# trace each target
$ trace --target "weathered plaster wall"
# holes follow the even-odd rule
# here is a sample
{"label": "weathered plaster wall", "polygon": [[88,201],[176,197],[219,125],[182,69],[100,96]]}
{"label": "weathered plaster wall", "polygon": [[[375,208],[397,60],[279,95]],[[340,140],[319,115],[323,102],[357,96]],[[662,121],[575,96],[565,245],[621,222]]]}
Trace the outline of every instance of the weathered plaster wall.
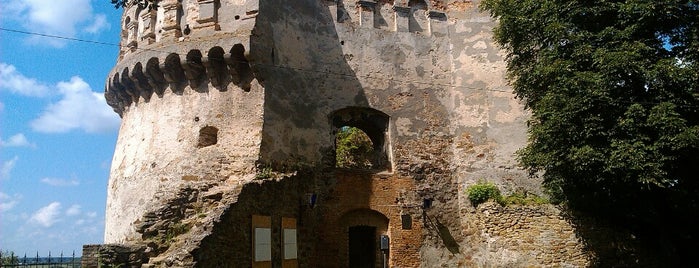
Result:
{"label": "weathered plaster wall", "polygon": [[[262,113],[261,96],[261,87],[255,87],[249,93],[232,87],[226,93],[215,90],[206,93],[198,93],[186,87],[182,95],[166,94],[161,98],[153,98],[150,102],[130,107],[124,115],[113,160],[108,193],[107,216],[105,242],[123,242],[131,238],[135,239],[134,224],[144,212],[158,205],[150,202],[159,194],[176,189],[184,182],[206,180],[222,183],[227,180],[237,180],[241,174],[253,172],[259,149]],[[198,148],[199,130],[206,126],[218,127],[218,141],[215,145]]]}

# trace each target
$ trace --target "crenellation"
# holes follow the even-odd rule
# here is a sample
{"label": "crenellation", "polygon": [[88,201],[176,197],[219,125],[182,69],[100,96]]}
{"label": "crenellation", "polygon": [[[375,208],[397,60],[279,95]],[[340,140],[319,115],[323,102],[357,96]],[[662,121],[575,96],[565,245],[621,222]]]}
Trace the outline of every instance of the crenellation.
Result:
{"label": "crenellation", "polygon": [[395,12],[395,24],[394,31],[399,32],[409,32],[410,28],[409,27],[410,24],[411,8],[406,6],[399,6],[397,5],[393,7],[393,8]]}
{"label": "crenellation", "polygon": [[140,25],[139,30],[141,38],[140,40],[146,43],[147,46],[155,42],[156,38],[156,28],[155,30],[157,15],[156,10],[149,10],[151,11],[145,10],[140,16],[142,22]]}
{"label": "crenellation", "polygon": [[375,10],[377,3],[374,1],[358,1],[357,4],[359,11],[359,23],[361,27],[368,28],[375,28],[375,16],[376,10]]}

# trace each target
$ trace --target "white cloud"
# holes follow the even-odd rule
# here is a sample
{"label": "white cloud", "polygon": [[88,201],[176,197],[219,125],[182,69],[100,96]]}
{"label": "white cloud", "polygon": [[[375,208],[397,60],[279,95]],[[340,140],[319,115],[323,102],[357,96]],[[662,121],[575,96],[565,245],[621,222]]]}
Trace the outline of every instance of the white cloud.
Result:
{"label": "white cloud", "polygon": [[29,220],[30,222],[41,225],[45,227],[50,227],[59,220],[58,217],[60,214],[61,204],[58,202],[53,202],[48,205],[40,209],[33,213]]}
{"label": "white cloud", "polygon": [[6,179],[9,178],[11,170],[13,169],[18,159],[18,156],[16,156],[10,160],[4,161],[0,167],[0,180]]}
{"label": "white cloud", "polygon": [[92,91],[89,85],[78,76],[74,76],[67,82],[59,82],[57,86],[63,97],[59,102],[49,105],[41,115],[30,123],[33,130],[46,133],[62,133],[77,129],[81,129],[89,133],[113,131],[118,129],[120,120],[117,114],[107,105],[103,95]]}
{"label": "white cloud", "polygon": [[49,91],[49,87],[32,78],[28,78],[18,72],[14,66],[12,65],[0,62],[0,90],[7,90],[15,94],[37,97],[47,95]]}
{"label": "white cloud", "polygon": [[76,204],[74,205],[73,205],[68,209],[66,211],[66,215],[71,216],[79,215],[81,212],[81,206]]}
{"label": "white cloud", "polygon": [[101,31],[101,30],[109,28],[109,23],[107,22],[107,18],[105,14],[97,14],[94,16],[94,20],[91,24],[84,28],[84,31],[93,34],[95,34]]}
{"label": "white cloud", "polygon": [[[13,208],[18,202],[19,196],[12,197],[5,193],[1,192],[0,193],[0,212],[5,212]],[[3,216],[7,216],[6,214]]]}
{"label": "white cloud", "polygon": [[[96,33],[108,26],[103,14],[94,14],[93,11],[91,0],[4,0],[2,2],[3,8],[1,16],[18,21],[29,31],[68,37],[75,37],[79,28],[89,33]],[[41,40],[41,44],[47,44],[59,47],[65,45],[65,40],[53,39],[49,39],[41,37],[31,37],[35,41]]]}
{"label": "white cloud", "polygon": [[47,178],[49,177],[41,179],[41,182],[52,186],[76,186],[80,184],[79,181],[75,180],[69,180],[54,178]]}
{"label": "white cloud", "polygon": [[12,136],[6,141],[1,138],[0,139],[0,147],[36,147],[36,145],[32,143],[29,142],[26,137],[21,133],[19,133]]}

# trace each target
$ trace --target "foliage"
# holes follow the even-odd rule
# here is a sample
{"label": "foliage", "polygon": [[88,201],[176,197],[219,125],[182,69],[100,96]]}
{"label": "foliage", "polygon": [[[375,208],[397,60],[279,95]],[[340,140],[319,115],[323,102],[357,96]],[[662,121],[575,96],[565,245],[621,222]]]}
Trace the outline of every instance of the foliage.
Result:
{"label": "foliage", "polygon": [[480,204],[492,199],[501,204],[503,204],[503,199],[499,189],[493,183],[486,183],[482,182],[469,186],[466,191],[471,204],[475,207]]}
{"label": "foliage", "polygon": [[367,135],[361,130],[355,127],[344,127],[339,129],[336,138],[336,166],[343,168],[371,168],[372,166],[371,160],[374,154],[373,146],[371,141]]}
{"label": "foliage", "polygon": [[169,244],[173,242],[175,238],[179,236],[186,233],[190,230],[191,226],[188,224],[180,223],[176,223],[170,227],[165,233],[164,238],[163,236],[163,241],[165,244]]}
{"label": "foliage", "polygon": [[146,6],[149,10],[158,8],[158,4],[159,0],[110,0],[112,5],[114,5],[116,9],[124,7],[130,4],[131,5],[137,5],[141,7],[142,8],[146,8]]}
{"label": "foliage", "polygon": [[0,261],[0,266],[4,265],[8,265],[19,264],[19,257],[15,255],[13,251],[3,250],[0,249],[1,258]]}
{"label": "foliage", "polygon": [[532,113],[529,123],[529,143],[519,153],[521,163],[533,174],[542,174],[546,188],[573,207],[608,216],[637,230],[662,229],[661,235],[672,238],[677,245],[697,238],[697,221],[686,216],[699,214],[699,180],[696,175],[699,170],[699,42],[699,2],[691,0],[617,1],[488,0],[483,0],[481,7],[500,21],[495,29],[495,39],[506,51],[507,68],[514,91]]}
{"label": "foliage", "polygon": [[539,205],[551,203],[548,199],[541,197],[537,195],[525,192],[515,192],[503,198],[503,203],[506,205]]}
{"label": "foliage", "polygon": [[259,180],[262,180],[271,178],[275,175],[271,166],[267,166],[258,170],[258,171],[255,178]]}

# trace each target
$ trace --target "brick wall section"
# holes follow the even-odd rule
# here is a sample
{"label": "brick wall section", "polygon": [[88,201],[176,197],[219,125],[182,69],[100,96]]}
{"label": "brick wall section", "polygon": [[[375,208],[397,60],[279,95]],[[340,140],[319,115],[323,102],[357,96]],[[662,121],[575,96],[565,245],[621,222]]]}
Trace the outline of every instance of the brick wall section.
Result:
{"label": "brick wall section", "polygon": [[[331,251],[326,251],[329,255],[336,254],[335,258],[341,260],[337,263],[342,267],[348,263],[346,246],[348,239],[347,230],[352,220],[344,216],[357,210],[373,210],[384,215],[388,220],[387,234],[390,238],[389,263],[390,267],[420,267],[419,251],[422,244],[423,234],[421,215],[421,210],[414,204],[409,204],[401,201],[403,193],[415,191],[414,179],[404,178],[393,175],[382,175],[351,171],[337,170],[336,175],[337,180],[332,195],[326,202],[327,213],[324,214],[324,222],[329,223],[324,231],[327,235],[328,247],[336,249]],[[401,214],[409,214],[412,219],[411,229],[402,229]],[[327,256],[320,259],[332,260],[332,256]],[[377,256],[377,262],[382,261]],[[377,233],[383,231],[378,228]]]}

